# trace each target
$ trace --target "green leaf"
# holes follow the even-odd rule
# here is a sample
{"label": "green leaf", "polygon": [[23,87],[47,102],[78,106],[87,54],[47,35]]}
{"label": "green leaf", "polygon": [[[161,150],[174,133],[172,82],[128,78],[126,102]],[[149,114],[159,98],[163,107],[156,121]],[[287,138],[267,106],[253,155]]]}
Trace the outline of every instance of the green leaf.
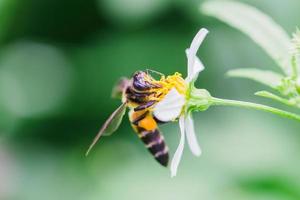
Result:
{"label": "green leaf", "polygon": [[254,94],[257,96],[268,98],[279,102],[289,106],[296,106],[295,104],[291,102],[287,99],[281,97],[270,92],[266,91],[259,91]]}
{"label": "green leaf", "polygon": [[277,24],[268,16],[255,8],[245,4],[237,2],[231,1],[207,1],[202,5],[201,10],[207,15],[212,16],[218,19],[239,30],[247,35],[255,42],[264,49],[269,56],[278,63],[282,70],[288,75],[290,75],[291,71],[289,50],[290,44],[290,39],[287,33]]}
{"label": "green leaf", "polygon": [[228,71],[226,75],[230,77],[234,77],[245,78],[250,79],[268,86],[274,89],[277,89],[281,84],[283,77],[283,76],[279,74],[272,71],[255,69],[256,68],[245,68],[241,69],[236,69]]}

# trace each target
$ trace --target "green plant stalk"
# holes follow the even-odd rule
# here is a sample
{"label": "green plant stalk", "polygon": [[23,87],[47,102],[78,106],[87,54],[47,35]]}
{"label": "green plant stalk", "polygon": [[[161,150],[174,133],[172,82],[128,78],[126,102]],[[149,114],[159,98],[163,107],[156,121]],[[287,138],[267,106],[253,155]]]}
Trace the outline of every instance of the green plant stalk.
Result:
{"label": "green plant stalk", "polygon": [[260,92],[256,92],[255,95],[258,96],[271,99],[279,102],[288,106],[292,106],[298,108],[299,108],[297,104],[294,102],[289,101],[291,100],[285,99],[283,98],[267,91],[258,91]]}
{"label": "green plant stalk", "polygon": [[294,57],[293,55],[291,59],[292,71],[292,77],[295,81],[298,77],[298,73],[297,64],[297,59],[295,54]]}
{"label": "green plant stalk", "polygon": [[211,98],[212,104],[210,105],[223,106],[229,106],[240,107],[244,108],[251,109],[259,110],[271,113],[284,117],[300,121],[300,115],[299,115],[285,111],[279,109],[264,105],[253,103],[240,101],[224,99],[221,99],[213,97]]}

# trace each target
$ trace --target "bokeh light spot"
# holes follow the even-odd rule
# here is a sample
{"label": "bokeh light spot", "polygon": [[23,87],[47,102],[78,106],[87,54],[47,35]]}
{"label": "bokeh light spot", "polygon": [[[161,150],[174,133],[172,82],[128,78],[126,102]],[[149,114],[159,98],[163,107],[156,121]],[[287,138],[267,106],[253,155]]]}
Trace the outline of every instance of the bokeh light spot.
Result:
{"label": "bokeh light spot", "polygon": [[56,48],[48,45],[29,42],[21,42],[9,46],[2,55],[2,58],[0,64],[0,86],[1,102],[4,108],[13,114],[23,117],[35,117],[39,115],[46,115],[55,111],[55,109],[61,106],[68,94],[71,87],[72,71],[69,64],[63,54]]}

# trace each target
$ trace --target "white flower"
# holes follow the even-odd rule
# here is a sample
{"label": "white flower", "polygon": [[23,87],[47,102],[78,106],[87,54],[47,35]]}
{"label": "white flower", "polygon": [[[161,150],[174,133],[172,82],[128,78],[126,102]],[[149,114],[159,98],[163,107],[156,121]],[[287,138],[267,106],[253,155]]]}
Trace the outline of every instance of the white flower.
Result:
{"label": "white flower", "polygon": [[[195,133],[193,120],[191,115],[186,107],[188,100],[189,94],[182,94],[174,88],[169,91],[169,92],[154,108],[154,116],[158,119],[162,121],[171,121],[175,120],[179,118],[179,123],[181,135],[179,144],[171,162],[171,175],[172,177],[176,176],[178,166],[180,162],[182,155],[184,147],[185,139],[185,134],[189,146],[192,153],[197,156],[201,156],[201,150],[196,137]],[[185,82],[188,88],[191,88],[198,75],[204,68],[203,64],[197,56],[197,52],[204,39],[208,33],[207,29],[202,28],[196,35],[193,40],[190,46],[186,51],[188,71],[188,75],[185,80]],[[186,91],[190,91],[189,89]]]}

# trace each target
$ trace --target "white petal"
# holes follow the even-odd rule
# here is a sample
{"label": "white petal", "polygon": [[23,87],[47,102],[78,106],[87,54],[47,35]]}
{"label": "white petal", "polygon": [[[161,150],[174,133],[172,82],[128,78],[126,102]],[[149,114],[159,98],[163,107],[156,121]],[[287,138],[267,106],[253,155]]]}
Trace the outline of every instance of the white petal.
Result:
{"label": "white petal", "polygon": [[[191,69],[189,70],[188,71],[188,77],[186,79],[187,82],[189,82],[193,80],[193,79],[197,79],[199,73],[205,69],[204,65],[203,64],[200,59],[196,56],[195,55],[193,67],[187,69]],[[186,49],[186,54],[188,58],[189,53],[189,49]]]}
{"label": "white petal", "polygon": [[185,119],[185,128],[187,139],[191,152],[196,156],[200,156],[201,154],[201,150],[197,140],[196,133],[195,135],[194,123],[191,114],[188,114]]}
{"label": "white petal", "polygon": [[197,57],[196,55],[199,48],[205,38],[208,33],[208,30],[204,28],[202,28],[196,35],[193,40],[190,47],[186,52],[188,61],[188,75],[187,80],[190,81],[196,78],[197,77],[199,72],[204,69],[204,68],[200,61]]}
{"label": "white petal", "polygon": [[185,96],[180,94],[175,88],[174,88],[170,90],[170,91],[160,102],[155,105],[153,112],[154,116],[159,120],[165,122],[172,121],[179,117],[180,114],[185,103]]}
{"label": "white petal", "polygon": [[171,164],[171,177],[177,176],[176,175],[177,173],[177,169],[181,159],[184,147],[185,138],[184,117],[183,115],[181,118],[180,116],[179,123],[181,136],[180,137],[180,141],[176,151],[172,159]]}

